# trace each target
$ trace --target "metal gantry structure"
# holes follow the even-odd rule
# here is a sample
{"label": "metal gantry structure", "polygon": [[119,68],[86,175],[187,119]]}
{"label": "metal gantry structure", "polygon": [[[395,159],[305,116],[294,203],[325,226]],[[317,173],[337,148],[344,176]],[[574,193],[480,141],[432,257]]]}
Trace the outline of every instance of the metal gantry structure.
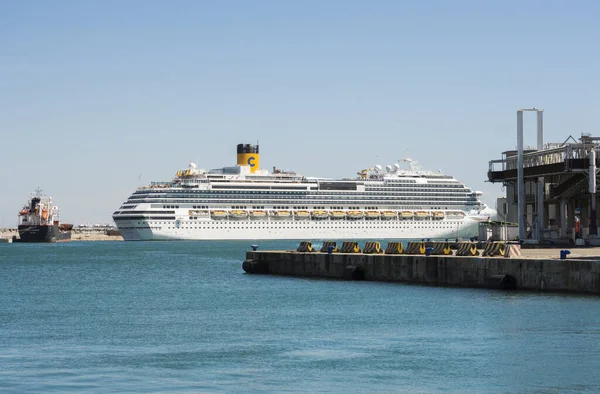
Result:
{"label": "metal gantry structure", "polygon": [[[490,161],[489,166],[488,179],[492,182],[502,182],[507,188],[507,201],[511,200],[510,192],[516,191],[516,204],[508,204],[516,209],[516,220],[519,226],[519,239],[543,240],[544,236],[544,227],[547,221],[548,206],[554,204],[559,205],[560,213],[556,216],[561,225],[562,237],[565,237],[567,220],[577,217],[579,206],[584,199],[589,203],[584,207],[585,215],[581,215],[586,222],[586,228],[590,235],[597,235],[596,200],[596,180],[598,164],[597,160],[600,149],[600,139],[584,133],[578,141],[571,137],[562,143],[543,144],[543,109],[525,108],[517,111],[517,150],[503,152],[503,159]],[[523,112],[537,112],[537,149],[524,149],[523,142]],[[534,218],[530,222],[531,232],[527,233],[527,215]],[[535,206],[535,211],[527,212],[528,205]],[[525,194],[527,188],[530,194]]]}
{"label": "metal gantry structure", "polygon": [[[518,188],[518,213],[519,239],[524,240],[526,235],[525,218],[525,190],[523,162],[524,158],[523,147],[523,112],[528,111],[532,111],[537,113],[537,150],[543,150],[543,109],[530,108],[532,109],[521,109],[517,111],[517,138],[518,160],[517,166],[518,172],[517,186]],[[535,227],[536,239],[542,239],[543,211],[543,187],[544,182],[543,177],[539,177],[537,194],[538,198],[537,205],[537,224]]]}

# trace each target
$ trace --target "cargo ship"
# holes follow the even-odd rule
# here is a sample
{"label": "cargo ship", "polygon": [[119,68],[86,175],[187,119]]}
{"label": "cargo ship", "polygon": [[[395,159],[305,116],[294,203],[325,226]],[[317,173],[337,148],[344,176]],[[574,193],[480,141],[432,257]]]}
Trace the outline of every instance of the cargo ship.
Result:
{"label": "cargo ship", "polygon": [[19,237],[14,240],[18,242],[63,242],[71,240],[71,234],[72,224],[60,223],[59,212],[59,208],[52,204],[52,198],[43,194],[38,188],[19,212],[18,217],[19,222],[18,227],[18,231]]}
{"label": "cargo ship", "polygon": [[178,171],[171,181],[153,182],[134,191],[112,216],[124,240],[198,240],[329,239],[442,238],[469,237],[477,235],[479,222],[494,219],[496,212],[481,201],[482,193],[471,189],[453,177],[442,173],[421,170],[416,162],[408,158],[393,164],[360,170],[354,178],[335,179],[303,176],[292,171],[284,171],[274,168],[272,172],[259,168],[259,145],[239,144],[237,148],[237,165],[209,170],[199,169],[194,162],[187,168]]}

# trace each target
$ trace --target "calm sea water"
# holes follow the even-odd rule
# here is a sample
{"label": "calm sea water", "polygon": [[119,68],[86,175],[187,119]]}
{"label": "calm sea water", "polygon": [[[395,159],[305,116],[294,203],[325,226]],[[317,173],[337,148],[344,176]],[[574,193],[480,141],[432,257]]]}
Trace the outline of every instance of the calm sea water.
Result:
{"label": "calm sea water", "polygon": [[[0,245],[0,391],[7,392],[348,392],[537,392],[541,393],[600,392],[600,301],[598,297],[431,287],[397,284],[333,281],[246,275],[241,268],[249,242],[74,242],[63,244]],[[298,245],[290,242],[261,242],[260,249],[291,249]]]}

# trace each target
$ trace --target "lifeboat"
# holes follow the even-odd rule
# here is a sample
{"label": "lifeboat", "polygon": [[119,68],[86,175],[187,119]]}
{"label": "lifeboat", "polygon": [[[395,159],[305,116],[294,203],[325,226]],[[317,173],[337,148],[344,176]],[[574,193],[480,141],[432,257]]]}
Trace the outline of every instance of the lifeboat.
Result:
{"label": "lifeboat", "polygon": [[399,214],[399,218],[405,220],[412,219],[414,216],[414,212],[410,211],[401,211]]}
{"label": "lifeboat", "polygon": [[325,210],[314,210],[311,215],[313,219],[320,220],[328,218],[328,212]]}
{"label": "lifeboat", "polygon": [[451,211],[446,214],[449,216],[451,216],[463,218],[467,215],[462,211]]}
{"label": "lifeboat", "polygon": [[380,215],[379,211],[366,211],[365,214],[365,218],[369,220],[379,219]]}
{"label": "lifeboat", "polygon": [[419,220],[423,220],[429,217],[429,213],[425,211],[417,211],[415,214],[415,219]]}
{"label": "lifeboat", "polygon": [[28,214],[28,210],[24,208],[25,209],[23,209],[18,213],[21,215],[26,215]]}
{"label": "lifeboat", "polygon": [[62,231],[71,231],[73,227],[73,224],[72,224],[63,223],[59,225],[59,230]]}
{"label": "lifeboat", "polygon": [[230,219],[238,220],[247,218],[248,216],[248,212],[244,210],[231,210],[229,214]]}
{"label": "lifeboat", "polygon": [[445,213],[441,211],[435,211],[433,214],[433,219],[435,220],[439,220],[444,219],[445,215]]}
{"label": "lifeboat", "polygon": [[209,213],[207,210],[189,210],[188,213],[190,217],[194,216],[195,217],[207,217]]}
{"label": "lifeboat", "polygon": [[382,212],[381,213],[381,218],[384,220],[389,220],[394,219],[397,217],[396,212],[392,211],[384,211]]}
{"label": "lifeboat", "polygon": [[275,219],[286,219],[291,217],[291,212],[287,210],[274,210],[276,211],[271,211],[271,217]]}
{"label": "lifeboat", "polygon": [[310,214],[309,211],[303,210],[299,210],[301,211],[295,211],[294,214],[295,218],[305,220],[303,219],[308,219],[310,218]]}
{"label": "lifeboat", "polygon": [[339,211],[340,210],[336,211],[331,211],[330,214],[330,218],[333,219],[341,219],[345,218],[346,215],[344,211]]}
{"label": "lifeboat", "polygon": [[264,210],[253,210],[249,212],[250,219],[259,220],[257,219],[262,219],[266,218],[267,214]]}
{"label": "lifeboat", "polygon": [[48,218],[48,211],[45,207],[42,211],[42,212],[41,216],[43,220],[47,220]]}
{"label": "lifeboat", "polygon": [[214,219],[218,220],[225,219],[228,217],[228,213],[226,211],[222,210],[215,210],[211,211],[211,217]]}
{"label": "lifeboat", "polygon": [[348,211],[347,214],[347,218],[351,220],[355,220],[363,218],[364,214],[362,211]]}

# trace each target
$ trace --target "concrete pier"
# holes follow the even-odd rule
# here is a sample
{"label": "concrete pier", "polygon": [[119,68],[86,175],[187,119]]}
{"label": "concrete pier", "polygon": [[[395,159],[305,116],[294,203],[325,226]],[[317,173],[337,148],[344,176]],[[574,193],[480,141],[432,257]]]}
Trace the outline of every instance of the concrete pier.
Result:
{"label": "concrete pier", "polygon": [[244,271],[248,273],[303,277],[413,283],[425,285],[512,289],[600,294],[600,261],[596,259],[587,259],[583,256],[577,259],[521,258],[444,256],[367,254],[357,253],[304,253],[293,251],[248,251],[243,266]]}

